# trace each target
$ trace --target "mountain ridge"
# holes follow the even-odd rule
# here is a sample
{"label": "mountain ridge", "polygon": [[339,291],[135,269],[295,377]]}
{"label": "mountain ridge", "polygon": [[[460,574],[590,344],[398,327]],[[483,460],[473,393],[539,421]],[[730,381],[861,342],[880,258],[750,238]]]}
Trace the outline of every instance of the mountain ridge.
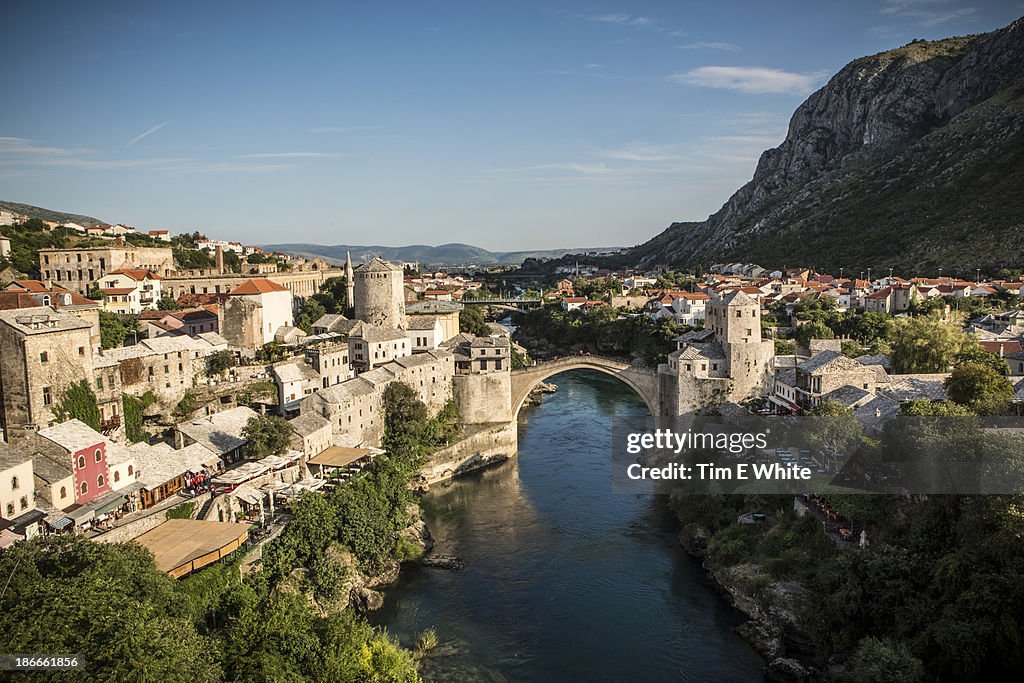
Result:
{"label": "mountain ridge", "polygon": [[766,266],[800,265],[846,270],[892,267],[925,271],[946,268],[946,272],[1001,269],[1024,261],[1024,18],[1006,27],[986,34],[935,41],[915,41],[900,48],[853,60],[795,110],[784,142],[762,154],[753,177],[705,221],[675,223],[649,241],[623,252],[627,261],[641,265],[665,262],[682,267],[724,261],[754,261]]}
{"label": "mountain ridge", "polygon": [[64,223],[72,222],[87,227],[105,224],[102,220],[89,216],[59,211],[22,203],[0,200],[0,209],[46,221],[58,221]]}

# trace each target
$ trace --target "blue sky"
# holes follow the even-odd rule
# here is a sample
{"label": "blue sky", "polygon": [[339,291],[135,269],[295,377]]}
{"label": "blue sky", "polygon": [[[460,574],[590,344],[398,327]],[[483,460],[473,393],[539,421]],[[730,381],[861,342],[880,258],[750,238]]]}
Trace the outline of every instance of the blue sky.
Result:
{"label": "blue sky", "polygon": [[389,245],[465,242],[495,250],[631,245],[649,238],[674,220],[702,220],[751,177],[760,152],[782,141],[790,114],[805,97],[851,59],[920,39],[984,32],[1007,24],[1024,13],[1021,1],[919,0],[776,2],[350,2],[280,3],[234,2],[16,2],[5,3],[4,63],[0,75],[5,104],[0,115],[0,198],[81,213],[146,229],[195,230],[257,244],[290,241]]}

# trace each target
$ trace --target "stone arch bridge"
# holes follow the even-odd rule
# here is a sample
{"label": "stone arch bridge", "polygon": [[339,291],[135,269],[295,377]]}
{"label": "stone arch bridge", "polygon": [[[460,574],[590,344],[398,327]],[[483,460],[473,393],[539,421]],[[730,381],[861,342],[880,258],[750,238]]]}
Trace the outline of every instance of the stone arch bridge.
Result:
{"label": "stone arch bridge", "polygon": [[660,415],[659,381],[656,369],[647,366],[630,364],[620,359],[591,355],[575,355],[542,362],[536,362],[530,366],[511,371],[511,403],[513,420],[518,413],[529,393],[539,384],[555,374],[576,369],[591,369],[616,377],[632,388],[645,402],[652,416],[656,417]]}

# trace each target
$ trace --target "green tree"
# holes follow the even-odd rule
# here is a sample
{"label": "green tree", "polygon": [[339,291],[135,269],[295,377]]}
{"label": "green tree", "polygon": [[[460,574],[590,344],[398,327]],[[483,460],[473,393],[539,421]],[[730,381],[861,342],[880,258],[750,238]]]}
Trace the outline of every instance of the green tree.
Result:
{"label": "green tree", "polygon": [[298,327],[308,334],[312,333],[313,323],[327,313],[325,308],[316,298],[310,297],[303,305],[299,317]]}
{"label": "green tree", "polygon": [[960,329],[935,318],[917,317],[900,319],[896,326],[893,338],[891,360],[893,370],[898,374],[919,373],[934,373],[947,371],[963,348],[966,340]]}
{"label": "green tree", "polygon": [[414,389],[403,382],[392,382],[387,385],[384,394],[384,433],[381,446],[398,461],[416,463],[425,453],[425,438],[429,417],[427,407],[418,397]]}
{"label": "green tree", "polygon": [[221,375],[229,369],[234,366],[234,354],[229,350],[225,349],[213,353],[207,357],[207,373],[210,375]]}
{"label": "green tree", "polygon": [[775,353],[777,355],[793,355],[796,351],[796,344],[793,340],[780,338],[774,339]]}
{"label": "green tree", "polygon": [[917,399],[906,402],[901,405],[901,415],[924,417],[966,417],[975,414],[967,407],[953,401],[932,401],[925,399]]}
{"label": "green tree", "polygon": [[945,386],[949,398],[980,415],[997,415],[1005,412],[1014,396],[1013,386],[1008,379],[988,364],[969,362],[957,366],[946,381]]}
{"label": "green tree", "polygon": [[104,349],[117,348],[123,346],[127,337],[138,332],[138,322],[136,316],[121,316],[111,312],[100,310],[99,314],[101,345]]}
{"label": "green tree", "polygon": [[481,307],[477,306],[467,306],[459,313],[459,320],[460,332],[471,334],[482,337],[489,336],[490,330],[483,315]]}
{"label": "green tree", "polygon": [[77,419],[91,427],[97,431],[101,431],[101,418],[96,395],[87,380],[84,380],[71,384],[63,394],[53,411],[60,421],[65,421],[71,419]]}
{"label": "green tree", "polygon": [[799,344],[804,348],[808,348],[812,339],[832,339],[836,336],[830,327],[820,320],[813,320],[812,322],[806,323],[797,327],[794,333],[794,337]]}
{"label": "green tree", "polygon": [[166,293],[161,296],[158,302],[158,310],[179,310],[182,308],[173,297]]}
{"label": "green tree", "polygon": [[277,455],[282,454],[288,450],[291,440],[292,429],[287,420],[278,416],[268,415],[251,417],[242,430],[242,437],[248,441],[247,454],[249,458],[260,458],[270,455]]}
{"label": "green tree", "polygon": [[147,391],[140,398],[127,394],[122,395],[123,414],[126,437],[132,442],[144,442],[149,440],[149,434],[144,431],[143,426],[144,411],[158,400],[151,391]]}
{"label": "green tree", "polygon": [[847,675],[851,683],[914,683],[924,680],[925,674],[922,662],[913,656],[905,644],[868,636],[862,639],[848,664]]}

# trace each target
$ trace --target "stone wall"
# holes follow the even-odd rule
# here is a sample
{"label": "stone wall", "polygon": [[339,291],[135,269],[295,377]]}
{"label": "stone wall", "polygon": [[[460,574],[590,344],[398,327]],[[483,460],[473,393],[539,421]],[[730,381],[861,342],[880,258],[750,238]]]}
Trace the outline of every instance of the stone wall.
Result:
{"label": "stone wall", "polygon": [[458,442],[429,456],[420,473],[425,483],[431,484],[449,479],[508,459],[515,456],[518,450],[517,422],[503,422],[468,427],[464,438]]}
{"label": "stone wall", "polygon": [[453,382],[453,395],[464,424],[480,424],[512,420],[511,395],[511,374],[507,371],[482,374],[455,376]]}

